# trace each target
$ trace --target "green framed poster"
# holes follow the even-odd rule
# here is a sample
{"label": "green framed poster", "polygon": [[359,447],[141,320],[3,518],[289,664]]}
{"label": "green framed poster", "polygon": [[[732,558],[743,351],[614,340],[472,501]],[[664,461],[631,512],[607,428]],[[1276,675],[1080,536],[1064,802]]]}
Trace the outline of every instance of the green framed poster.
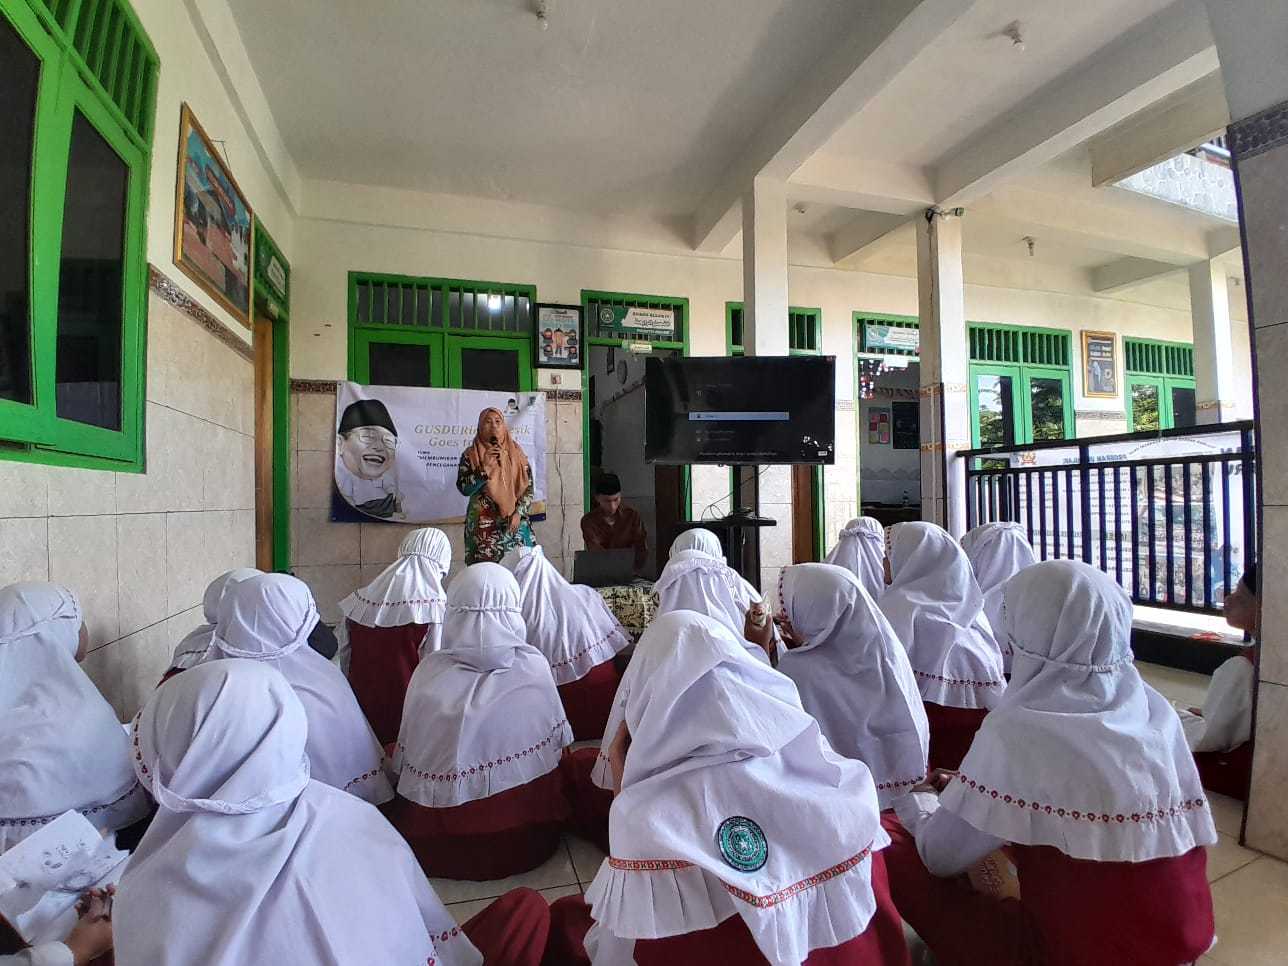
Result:
{"label": "green framed poster", "polygon": [[259,219],[255,218],[254,225],[255,241],[253,247],[253,273],[256,304],[269,318],[276,320],[289,318],[290,278],[290,265]]}
{"label": "green framed poster", "polygon": [[676,327],[676,312],[674,307],[650,307],[604,304],[599,307],[599,326],[601,331],[607,329],[621,334],[625,339],[635,334],[646,333],[655,338],[669,340],[675,337]]}

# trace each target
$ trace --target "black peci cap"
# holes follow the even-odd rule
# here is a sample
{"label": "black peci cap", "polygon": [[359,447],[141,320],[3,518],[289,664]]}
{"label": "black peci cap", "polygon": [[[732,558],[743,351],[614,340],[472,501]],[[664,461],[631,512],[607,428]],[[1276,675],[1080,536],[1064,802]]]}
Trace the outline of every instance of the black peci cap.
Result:
{"label": "black peci cap", "polygon": [[360,400],[349,405],[344,411],[341,418],[338,432],[343,435],[359,427],[378,426],[387,429],[397,438],[398,433],[385,405],[380,400]]}
{"label": "black peci cap", "polygon": [[619,477],[615,474],[605,473],[600,476],[595,485],[594,490],[595,495],[613,496],[621,493],[621,486]]}

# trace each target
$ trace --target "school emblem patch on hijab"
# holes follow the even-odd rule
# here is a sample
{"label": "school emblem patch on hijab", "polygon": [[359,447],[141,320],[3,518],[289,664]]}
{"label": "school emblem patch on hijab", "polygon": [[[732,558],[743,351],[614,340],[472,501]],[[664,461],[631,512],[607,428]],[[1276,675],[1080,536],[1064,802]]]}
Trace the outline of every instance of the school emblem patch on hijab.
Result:
{"label": "school emblem patch on hijab", "polygon": [[717,845],[720,853],[725,862],[737,871],[748,873],[757,871],[765,865],[768,857],[768,847],[766,837],[758,824],[749,818],[741,816],[734,816],[723,820],[717,831]]}

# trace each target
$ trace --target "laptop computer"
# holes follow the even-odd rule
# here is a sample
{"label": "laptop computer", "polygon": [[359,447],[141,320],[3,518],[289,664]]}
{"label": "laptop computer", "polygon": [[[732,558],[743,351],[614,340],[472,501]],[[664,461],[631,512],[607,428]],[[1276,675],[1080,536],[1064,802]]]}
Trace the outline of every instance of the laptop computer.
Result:
{"label": "laptop computer", "polygon": [[597,588],[607,586],[631,583],[634,579],[634,550],[630,548],[606,550],[585,550],[577,551],[574,560],[573,582]]}

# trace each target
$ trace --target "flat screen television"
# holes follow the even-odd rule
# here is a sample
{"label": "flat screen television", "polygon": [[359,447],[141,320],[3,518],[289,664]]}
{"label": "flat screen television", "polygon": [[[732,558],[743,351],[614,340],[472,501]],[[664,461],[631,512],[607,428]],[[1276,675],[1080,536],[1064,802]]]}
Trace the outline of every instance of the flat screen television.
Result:
{"label": "flat screen television", "polygon": [[645,457],[647,462],[665,464],[830,464],[834,462],[835,414],[835,358],[822,356],[761,357],[647,358],[645,373],[646,405]]}

